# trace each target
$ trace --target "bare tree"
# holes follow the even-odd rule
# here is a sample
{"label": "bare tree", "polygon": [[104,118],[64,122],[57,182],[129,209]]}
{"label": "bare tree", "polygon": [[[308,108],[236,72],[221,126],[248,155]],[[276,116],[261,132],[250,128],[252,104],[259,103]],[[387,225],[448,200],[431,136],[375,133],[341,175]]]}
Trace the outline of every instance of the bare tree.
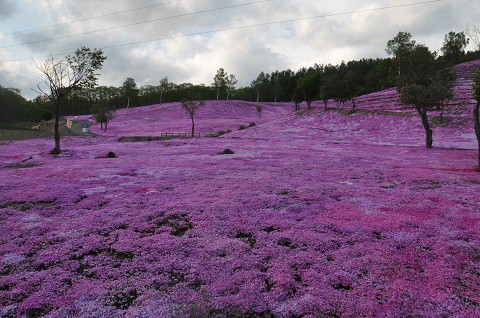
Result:
{"label": "bare tree", "polygon": [[258,111],[259,118],[261,118],[262,110],[263,112],[262,106],[258,105],[255,106],[257,113]]}
{"label": "bare tree", "polygon": [[194,138],[195,134],[195,130],[194,116],[197,110],[205,105],[205,102],[202,100],[198,101],[188,100],[183,100],[181,103],[182,108],[186,110],[190,117],[192,122],[191,137],[192,138]]}
{"label": "bare tree", "polygon": [[466,32],[469,38],[477,45],[478,49],[480,49],[480,28],[476,27],[478,26],[472,25],[472,26],[467,24]]}
{"label": "bare tree", "polygon": [[59,123],[61,104],[62,101],[68,94],[77,89],[86,88],[92,88],[96,85],[98,78],[97,70],[101,69],[102,65],[106,58],[101,50],[94,49],[93,51],[85,47],[81,47],[71,56],[69,55],[63,60],[58,61],[52,56],[46,60],[35,62],[36,67],[43,75],[43,85],[38,84],[36,92],[45,96],[53,103],[55,110],[55,131],[54,135],[55,143],[55,147],[50,153],[58,155],[61,151],[60,144]]}

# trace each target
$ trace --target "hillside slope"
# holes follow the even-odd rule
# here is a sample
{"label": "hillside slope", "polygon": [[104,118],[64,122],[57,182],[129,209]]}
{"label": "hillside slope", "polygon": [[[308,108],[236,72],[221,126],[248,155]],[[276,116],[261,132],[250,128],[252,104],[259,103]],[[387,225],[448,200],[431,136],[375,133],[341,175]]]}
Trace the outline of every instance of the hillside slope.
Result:
{"label": "hillside slope", "polygon": [[[453,89],[454,97],[453,99],[445,103],[445,114],[456,116],[471,116],[475,103],[472,88],[474,73],[480,66],[480,60],[473,61],[456,65],[453,69],[457,76]],[[415,110],[407,107],[401,103],[396,87],[385,90],[358,97],[355,101],[358,109],[379,111],[415,113]],[[336,104],[332,106],[347,108],[351,108],[351,102],[344,105],[340,105]]]}
{"label": "hillside slope", "polygon": [[[191,119],[185,110],[181,108],[181,103],[169,103],[128,109],[120,109],[115,113],[115,117],[109,124],[106,135],[115,136],[159,136],[163,133],[186,133],[191,131]],[[197,111],[195,117],[195,131],[203,136],[220,131],[231,130],[237,130],[240,125],[247,125],[253,122],[260,124],[280,117],[293,111],[291,104],[285,103],[257,103],[242,101],[223,101],[207,101],[205,106]],[[90,129],[93,133],[103,134],[98,124],[93,124]],[[260,106],[262,110],[260,115],[255,107]]]}
{"label": "hillside slope", "polygon": [[[47,139],[0,143],[0,274],[0,315],[8,317],[42,316],[57,317],[243,317],[480,317],[480,287],[479,263],[480,223],[480,174],[473,171],[476,151],[422,147],[423,136],[418,118],[369,114],[343,115],[339,112],[316,109],[285,116],[255,127],[214,138],[122,143],[111,137],[63,138],[63,156],[54,159],[49,153],[53,140]],[[226,148],[233,150],[234,154],[219,155]],[[114,152],[118,158],[105,158],[108,151]]]}

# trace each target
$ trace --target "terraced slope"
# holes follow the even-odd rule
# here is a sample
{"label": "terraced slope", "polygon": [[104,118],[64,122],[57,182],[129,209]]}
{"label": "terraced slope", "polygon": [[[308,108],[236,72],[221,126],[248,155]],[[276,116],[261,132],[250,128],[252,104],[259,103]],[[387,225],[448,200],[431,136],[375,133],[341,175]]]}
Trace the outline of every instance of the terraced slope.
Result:
{"label": "terraced slope", "polygon": [[[453,69],[458,76],[453,89],[454,97],[452,100],[445,103],[445,114],[449,114],[455,116],[471,116],[475,102],[473,95],[472,88],[474,73],[480,66],[480,60],[473,61],[457,65]],[[403,105],[395,88],[393,88],[358,97],[355,101],[358,109],[379,111],[400,112],[414,113],[416,111]],[[348,103],[344,105],[336,105],[340,107],[350,108],[352,104]]]}

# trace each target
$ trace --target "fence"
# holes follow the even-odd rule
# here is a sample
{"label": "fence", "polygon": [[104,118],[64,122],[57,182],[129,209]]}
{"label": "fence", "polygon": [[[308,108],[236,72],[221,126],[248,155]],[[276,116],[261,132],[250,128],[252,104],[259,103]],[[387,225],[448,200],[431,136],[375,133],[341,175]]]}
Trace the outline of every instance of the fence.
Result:
{"label": "fence", "polygon": [[[181,133],[175,132],[172,133],[164,132],[165,133],[161,133],[160,136],[162,138],[172,137],[173,138],[187,138],[191,137],[191,135],[190,133],[186,133],[182,132]],[[201,137],[201,133],[197,133],[194,135],[196,139]]]}

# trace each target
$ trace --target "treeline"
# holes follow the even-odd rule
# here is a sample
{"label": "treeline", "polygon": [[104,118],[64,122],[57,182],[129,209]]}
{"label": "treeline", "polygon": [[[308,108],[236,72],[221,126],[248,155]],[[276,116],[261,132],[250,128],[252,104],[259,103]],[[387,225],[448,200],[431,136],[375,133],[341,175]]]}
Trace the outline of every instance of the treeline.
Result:
{"label": "treeline", "polygon": [[16,122],[25,121],[36,122],[45,119],[47,120],[52,118],[52,111],[51,105],[47,105],[33,101],[28,101],[21,95],[20,90],[13,88],[7,88],[0,85],[0,122]]}
{"label": "treeline", "polygon": [[[127,78],[121,87],[108,87],[102,86],[90,89],[74,91],[62,100],[61,115],[70,115],[89,114],[99,108],[115,109],[181,101],[184,99],[197,100],[232,99],[263,102],[294,102],[297,108],[302,101],[306,101],[309,106],[312,101],[334,99],[340,102],[351,100],[358,96],[393,87],[401,64],[393,56],[392,58],[362,59],[357,61],[343,62],[338,65],[320,64],[294,71],[290,69],[268,73],[261,72],[247,87],[235,88],[237,81],[233,74],[227,74],[222,67],[214,77],[211,85],[185,83],[177,84],[170,82],[167,77],[162,78],[157,85],[137,86],[133,78]],[[32,101],[25,100],[17,89],[0,87],[0,122],[33,121],[48,120],[53,117],[53,106],[47,98],[40,96]],[[451,58],[452,65],[473,60],[480,59],[480,51],[464,52],[468,40],[463,32],[446,34],[442,50],[443,56]]]}

